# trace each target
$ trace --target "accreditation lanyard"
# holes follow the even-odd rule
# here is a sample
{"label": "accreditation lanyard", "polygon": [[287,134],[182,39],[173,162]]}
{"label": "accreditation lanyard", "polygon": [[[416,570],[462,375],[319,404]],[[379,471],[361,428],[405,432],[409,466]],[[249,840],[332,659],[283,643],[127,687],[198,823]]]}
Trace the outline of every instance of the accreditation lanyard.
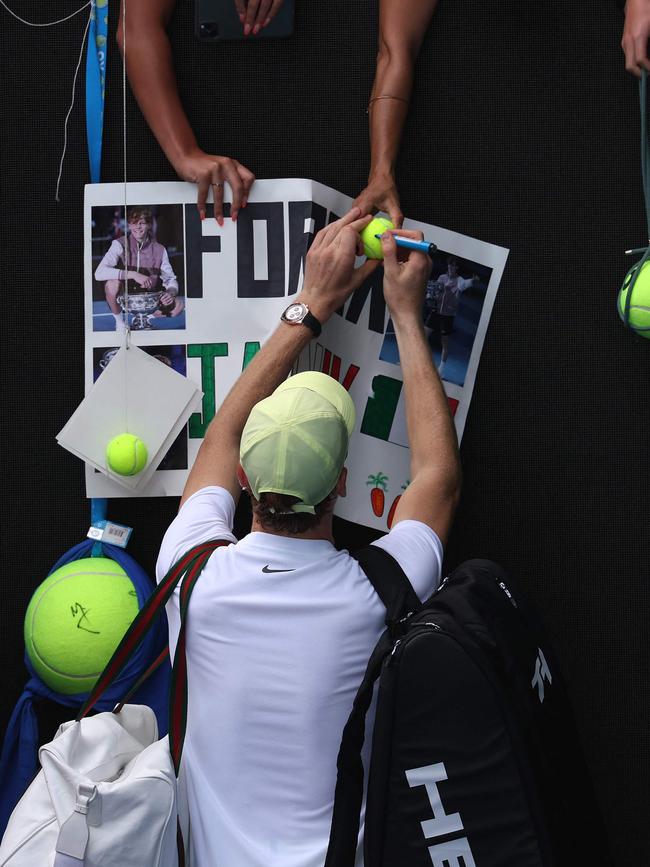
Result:
{"label": "accreditation lanyard", "polygon": [[100,179],[103,125],[108,22],[108,0],[92,0],[92,6],[88,39],[86,69],[86,117],[87,137],[91,182],[98,183]]}

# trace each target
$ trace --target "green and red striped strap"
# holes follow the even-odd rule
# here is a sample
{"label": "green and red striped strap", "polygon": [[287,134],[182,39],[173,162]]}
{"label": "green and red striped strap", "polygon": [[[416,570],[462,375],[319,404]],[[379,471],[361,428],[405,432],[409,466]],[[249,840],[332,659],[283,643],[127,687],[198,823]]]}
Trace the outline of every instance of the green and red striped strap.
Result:
{"label": "green and red striped strap", "polygon": [[[188,591],[181,595],[185,602],[181,601],[181,629],[183,641],[179,643],[175,656],[170,693],[170,712],[173,706],[177,722],[182,716],[183,722],[182,727],[177,727],[176,741],[171,740],[172,721],[170,717],[170,749],[176,765],[176,755],[179,763],[185,729],[187,693],[184,628],[190,594],[202,569],[215,549],[230,544],[227,540],[214,540],[196,546],[189,551],[172,567],[147,600],[121,641],[78,714],[77,721],[84,718],[124,668],[171,596],[179,582],[183,581],[182,590],[187,576],[193,576]],[[179,713],[174,695],[175,685],[180,689],[183,707]],[[164,659],[164,652],[149,669],[150,674]]]}
{"label": "green and red striped strap", "polygon": [[167,644],[158,656],[136,681],[115,707],[112,712],[116,714],[120,712],[124,706],[130,701],[133,696],[148,679],[169,657],[169,648]]}
{"label": "green and red striped strap", "polygon": [[200,574],[212,553],[212,549],[200,553],[187,569],[180,588],[180,618],[181,622],[175,651],[169,695],[169,737],[170,751],[177,776],[179,772],[181,758],[187,723],[187,715],[188,693],[186,651],[186,629],[188,608],[191,595]]}

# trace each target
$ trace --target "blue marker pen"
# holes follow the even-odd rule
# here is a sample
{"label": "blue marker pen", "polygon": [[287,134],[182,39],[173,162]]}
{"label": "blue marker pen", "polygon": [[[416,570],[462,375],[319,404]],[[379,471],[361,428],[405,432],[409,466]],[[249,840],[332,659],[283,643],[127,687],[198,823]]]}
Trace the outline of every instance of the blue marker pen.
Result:
{"label": "blue marker pen", "polygon": [[[431,256],[438,248],[435,244],[425,240],[421,241],[415,240],[397,235],[394,236],[397,246],[405,249],[421,251]],[[380,238],[382,236],[378,234],[374,237]]]}

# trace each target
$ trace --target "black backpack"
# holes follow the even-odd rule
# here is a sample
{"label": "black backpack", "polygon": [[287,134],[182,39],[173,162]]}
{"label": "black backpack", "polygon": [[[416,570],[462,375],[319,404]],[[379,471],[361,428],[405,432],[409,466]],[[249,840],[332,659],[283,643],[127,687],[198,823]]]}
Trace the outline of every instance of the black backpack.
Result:
{"label": "black backpack", "polygon": [[580,746],[564,683],[540,621],[530,602],[498,565],[486,560],[469,560],[453,572],[428,601],[421,605],[397,561],[374,545],[357,555],[360,563],[387,609],[387,628],[373,652],[342,737],[331,833],[325,867],[354,867],[364,778],[361,756],[366,715],[377,678],[379,683],[368,783],[364,833],[364,867],[604,867],[612,864],[602,821]]}

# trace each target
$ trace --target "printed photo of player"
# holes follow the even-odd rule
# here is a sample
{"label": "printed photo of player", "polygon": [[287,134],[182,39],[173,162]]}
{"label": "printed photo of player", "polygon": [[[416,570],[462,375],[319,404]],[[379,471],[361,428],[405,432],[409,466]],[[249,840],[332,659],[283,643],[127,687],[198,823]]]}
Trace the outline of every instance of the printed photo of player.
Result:
{"label": "printed photo of player", "polygon": [[128,209],[126,228],[120,208],[93,208],[93,331],[125,331],[127,319],[132,330],[185,329],[185,306],[181,289],[184,279],[183,234],[182,213],[179,207],[162,205],[158,206],[134,206]]}
{"label": "printed photo of player", "polygon": [[[487,288],[492,272],[491,268],[453,255],[438,249],[433,255],[433,264],[426,289],[423,321],[434,361],[442,379],[460,386],[464,384],[469,360],[476,335]],[[399,355],[392,322],[389,320],[379,359],[395,364],[399,364]]]}

